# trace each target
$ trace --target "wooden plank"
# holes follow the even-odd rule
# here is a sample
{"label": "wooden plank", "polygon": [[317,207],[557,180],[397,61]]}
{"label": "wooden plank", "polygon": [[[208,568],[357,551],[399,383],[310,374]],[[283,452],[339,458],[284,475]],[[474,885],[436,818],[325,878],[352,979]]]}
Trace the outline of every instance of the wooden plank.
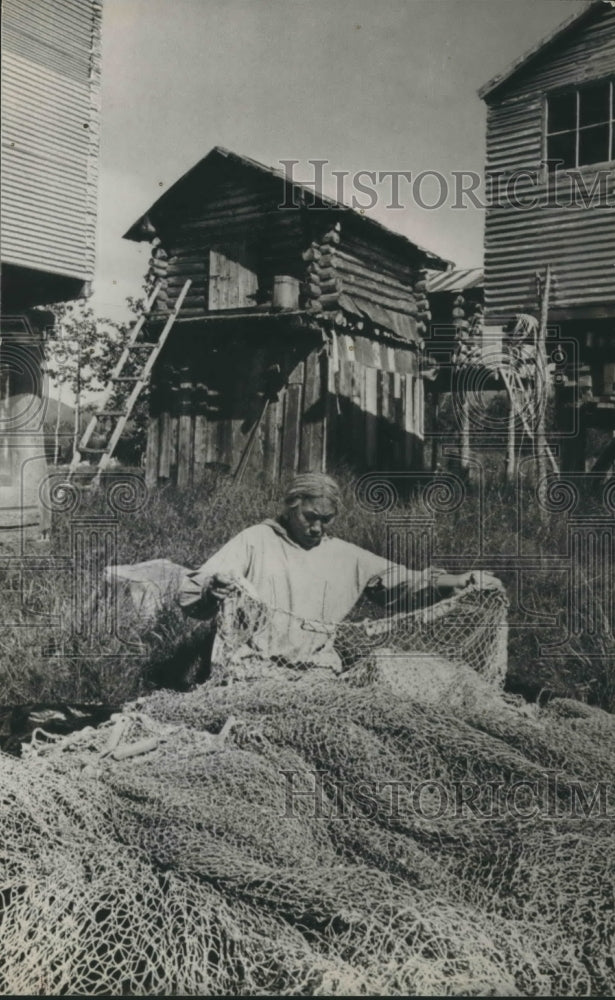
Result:
{"label": "wooden plank", "polygon": [[160,439],[159,422],[159,417],[150,415],[148,419],[147,435],[145,459],[145,482],[147,487],[151,487],[155,486],[158,477],[159,459],[159,443]]}
{"label": "wooden plank", "polygon": [[336,351],[336,356],[327,358],[327,394],[325,419],[326,423],[325,429],[326,443],[325,447],[326,461],[326,467],[325,471],[333,469],[338,461],[339,453],[341,422],[340,375],[339,358]]}
{"label": "wooden plank", "polygon": [[361,365],[373,365],[373,355],[372,342],[365,337],[357,336],[354,339],[354,360]]}
{"label": "wooden plank", "polygon": [[350,399],[351,405],[349,417],[348,436],[345,443],[349,457],[360,465],[361,461],[366,424],[363,406],[363,377],[364,366],[356,363],[350,365]]}
{"label": "wooden plank", "polygon": [[161,479],[167,479],[170,477],[171,455],[171,418],[169,412],[163,412],[159,418],[160,435],[159,458],[159,467],[158,473]]}
{"label": "wooden plank", "polygon": [[364,367],[363,372],[363,389],[362,408],[365,414],[365,446],[364,453],[366,465],[370,468],[376,467],[378,463],[378,436],[377,432],[378,422],[378,372],[375,368]]}
{"label": "wooden plank", "polygon": [[217,425],[218,421],[209,416],[207,419],[207,433],[205,437],[205,464],[210,465],[218,461],[218,436]]}
{"label": "wooden plank", "polygon": [[206,415],[197,413],[194,417],[194,449],[193,472],[193,483],[197,483],[202,479],[204,472],[207,459],[208,440],[209,434],[209,422]]}
{"label": "wooden plank", "polygon": [[178,447],[177,470],[177,485],[180,487],[186,487],[193,481],[193,441],[194,419],[191,415],[183,414],[178,419]]}
{"label": "wooden plank", "polygon": [[303,394],[304,368],[304,361],[298,363],[290,375],[286,390],[282,435],[281,471],[287,474],[296,472],[299,466],[300,448],[300,432]]}
{"label": "wooden plank", "polygon": [[217,422],[217,432],[218,460],[223,466],[228,466],[231,470],[235,465],[235,456],[233,453],[233,421],[229,416],[225,416]]}
{"label": "wooden plank", "polygon": [[262,437],[262,466],[265,478],[269,482],[275,482],[278,477],[280,450],[280,436],[279,431],[281,410],[284,404],[278,399],[269,401],[267,411],[263,420]]}
{"label": "wooden plank", "polygon": [[351,429],[353,408],[352,397],[352,373],[356,366],[354,361],[348,359],[348,355],[345,351],[340,353],[340,366],[336,377],[337,397],[336,411],[337,415],[337,430],[336,455],[338,459],[345,460],[354,455],[361,455],[362,449],[362,442],[353,442]]}
{"label": "wooden plank", "polygon": [[179,417],[171,414],[170,421],[170,449],[169,453],[170,461],[170,477],[175,483],[177,479],[178,457],[178,445],[179,423]]}
{"label": "wooden plank", "polygon": [[392,362],[391,360],[392,369],[402,375],[411,374],[416,371],[416,356],[415,352],[409,349],[395,347],[391,348],[392,354]]}
{"label": "wooden plank", "polygon": [[254,304],[254,297],[258,290],[258,279],[255,272],[242,264],[240,259],[245,253],[245,248],[239,245],[223,250],[209,250],[209,269],[208,306],[210,310],[220,310],[246,307]]}
{"label": "wooden plank", "polygon": [[403,465],[403,410],[402,387],[402,376],[394,371],[390,376],[392,388],[391,404],[392,406],[392,418],[394,434],[394,447],[393,452],[394,468],[399,470]]}
{"label": "wooden plank", "polygon": [[354,362],[346,356],[340,359],[340,364],[336,383],[340,397],[345,401],[351,399],[351,373]]}
{"label": "wooden plank", "polygon": [[319,354],[314,350],[306,357],[305,366],[303,409],[301,431],[301,444],[299,462],[299,471],[318,471],[322,469],[324,448],[323,400],[321,367]]}
{"label": "wooden plank", "polygon": [[240,420],[234,423],[234,468],[238,468],[242,456],[247,455],[245,478],[253,480],[262,474],[265,457],[265,425],[268,415],[270,402],[264,410],[265,398],[261,395],[266,383],[266,372],[271,362],[271,357],[265,345],[259,342],[247,346],[244,340],[240,347],[241,358],[234,384],[232,388],[234,413]]}
{"label": "wooden plank", "polygon": [[379,369],[376,374],[377,400],[377,438],[378,460],[382,468],[386,469],[390,468],[391,463],[390,450],[390,438],[388,426],[389,387],[387,374]]}
{"label": "wooden plank", "polygon": [[413,394],[414,410],[413,417],[414,433],[421,441],[424,436],[424,388],[422,378],[413,375]]}
{"label": "wooden plank", "polygon": [[413,436],[414,428],[414,378],[410,375],[404,375],[402,378],[402,396],[403,404],[402,427],[403,432],[402,451],[402,466],[406,469],[411,469],[413,464],[414,456],[414,440]]}

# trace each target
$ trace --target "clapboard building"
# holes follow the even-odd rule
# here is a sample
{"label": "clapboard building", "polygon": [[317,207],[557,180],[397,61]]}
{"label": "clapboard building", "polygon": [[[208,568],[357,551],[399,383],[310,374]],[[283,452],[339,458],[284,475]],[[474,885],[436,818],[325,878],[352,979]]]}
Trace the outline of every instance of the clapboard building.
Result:
{"label": "clapboard building", "polygon": [[[538,317],[549,270],[550,287],[544,304],[551,345],[558,338],[567,343],[568,369],[567,376],[571,402],[579,385],[574,369],[586,364],[592,373],[592,394],[582,402],[582,425],[613,428],[615,397],[615,4],[596,0],[568,20],[479,91],[487,106],[487,156],[486,173],[488,200],[485,236],[485,324],[500,328],[522,312]],[[574,463],[583,466],[582,433],[578,438]]]}
{"label": "clapboard building", "polygon": [[423,412],[422,353],[429,318],[425,269],[446,269],[446,261],[363,215],[289,181],[283,174],[217,147],[164,194],[125,236],[153,242],[151,277],[162,282],[157,307],[163,314],[147,323],[153,338],[188,278],[192,284],[153,374],[146,463],[150,481],[171,479],[181,485],[197,480],[207,466],[219,465],[239,475],[263,472],[270,481],[297,470],[330,468],[341,460],[359,468],[410,468],[422,464]]}
{"label": "clapboard building", "polygon": [[2,154],[1,209],[2,318],[0,339],[0,528],[36,520],[37,483],[44,472],[42,377],[44,327],[51,317],[36,307],[77,298],[86,293],[94,271],[99,130],[101,0],[2,0]]}
{"label": "clapboard building", "polygon": [[2,92],[2,282],[3,312],[16,312],[35,305],[77,298],[94,275],[98,154],[101,0],[4,0],[2,15],[3,39]]}

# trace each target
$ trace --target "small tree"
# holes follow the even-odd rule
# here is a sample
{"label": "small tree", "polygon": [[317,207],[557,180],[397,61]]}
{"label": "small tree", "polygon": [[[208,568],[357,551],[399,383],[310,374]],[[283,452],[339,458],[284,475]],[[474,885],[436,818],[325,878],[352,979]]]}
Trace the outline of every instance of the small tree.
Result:
{"label": "small tree", "polygon": [[[75,302],[57,304],[52,308],[56,322],[46,344],[46,365],[48,373],[57,385],[60,402],[66,388],[70,389],[75,400],[72,453],[77,451],[81,427],[81,419],[86,400],[95,407],[95,394],[107,386],[112,371],[130,334],[131,324],[96,317],[91,307],[83,299]],[[145,391],[133,413],[133,422],[141,432],[145,425],[147,409],[147,395]],[[116,383],[109,408],[122,409],[128,392],[125,383]],[[54,462],[57,463],[59,454],[59,420],[56,420],[54,447]],[[126,304],[133,315],[140,311],[141,301],[129,297]],[[126,364],[125,375],[134,374],[140,360],[135,356]]]}

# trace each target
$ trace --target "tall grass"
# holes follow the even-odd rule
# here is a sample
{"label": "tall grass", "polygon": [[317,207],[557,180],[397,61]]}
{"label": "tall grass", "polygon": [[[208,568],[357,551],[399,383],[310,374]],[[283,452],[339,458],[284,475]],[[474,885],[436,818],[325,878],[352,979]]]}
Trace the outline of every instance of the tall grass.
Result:
{"label": "tall grass", "polygon": [[[87,575],[76,580],[70,564],[60,569],[51,559],[70,555],[71,515],[57,514],[54,519],[48,561],[39,556],[40,566],[19,569],[0,557],[0,582],[3,616],[0,628],[0,698],[3,704],[68,701],[118,704],[160,684],[183,687],[204,677],[208,640],[208,627],[185,620],[178,608],[169,607],[153,627],[144,627],[132,614],[128,600],[120,600],[117,629],[98,629],[93,640],[74,634],[73,588],[89,587]],[[469,486],[464,502],[455,509],[437,516],[434,526],[434,564],[446,567],[449,559],[459,568],[472,569],[482,544],[484,553],[509,557],[500,574],[511,596],[513,621],[509,647],[509,686],[535,697],[542,689],[587,700],[610,710],[615,709],[615,645],[611,637],[609,616],[613,593],[605,595],[601,626],[595,634],[583,633],[564,642],[553,656],[539,656],[540,647],[563,640],[562,614],[569,594],[566,573],[549,568],[546,561],[555,554],[565,557],[567,549],[567,519],[554,515],[542,523],[528,498],[519,498],[512,489],[493,483],[488,486],[481,506],[477,490]],[[212,471],[198,486],[180,490],[171,486],[152,490],[142,511],[119,515],[116,563],[128,563],[164,557],[191,568],[200,565],[236,532],[278,511],[279,489],[267,485],[235,487],[227,476]],[[345,504],[333,528],[336,534],[360,546],[386,555],[388,522],[382,513],[369,513],[356,502],[353,477],[345,469],[339,472]],[[393,513],[425,517],[426,510],[415,497],[404,500]],[[514,560],[519,552],[535,556],[539,568],[517,575]],[[103,591],[97,587],[84,595],[93,617],[100,613]],[[576,602],[589,602],[597,582],[591,579],[573,596]],[[87,502],[86,515],[107,515],[95,494]]]}

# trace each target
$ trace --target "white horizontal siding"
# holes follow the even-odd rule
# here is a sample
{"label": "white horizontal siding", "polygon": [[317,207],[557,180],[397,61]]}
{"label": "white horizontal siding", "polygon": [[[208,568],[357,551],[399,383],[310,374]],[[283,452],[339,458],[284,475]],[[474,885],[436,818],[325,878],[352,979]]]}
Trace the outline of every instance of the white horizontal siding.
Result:
{"label": "white horizontal siding", "polygon": [[[544,98],[551,88],[605,77],[615,71],[615,10],[606,4],[593,24],[582,26],[577,34],[536,58],[525,71],[489,99],[487,131],[487,170],[509,176],[522,169],[536,172],[536,181],[528,179],[518,185],[515,192],[521,200],[536,198],[536,207],[519,210],[506,202],[506,187],[495,188],[504,202],[487,208],[485,231],[485,299],[487,320],[537,308],[536,271],[542,273],[549,263],[556,281],[551,306],[582,310],[584,306],[609,305],[615,302],[615,170],[611,169],[600,188],[605,198],[600,206],[582,207],[577,193],[577,205],[570,205],[573,186],[565,170],[556,182],[551,176],[547,192],[545,171],[539,172],[543,154]],[[577,173],[590,191],[597,173],[589,166]]]}
{"label": "white horizontal siding", "polygon": [[529,63],[527,67],[502,88],[502,93],[496,92],[486,100],[496,102],[505,98],[511,101],[527,100],[528,95],[545,92],[564,85],[579,84],[604,77],[612,73],[615,65],[615,9],[608,3],[604,3],[601,8],[597,8],[597,16],[593,22],[581,25],[576,34],[565,36],[562,40]]}
{"label": "white horizontal siding", "polygon": [[98,102],[100,55],[99,51],[101,6],[96,0],[3,0],[4,57],[2,71],[2,260],[11,263],[85,280],[93,277],[96,224],[96,191],[99,126]]}

